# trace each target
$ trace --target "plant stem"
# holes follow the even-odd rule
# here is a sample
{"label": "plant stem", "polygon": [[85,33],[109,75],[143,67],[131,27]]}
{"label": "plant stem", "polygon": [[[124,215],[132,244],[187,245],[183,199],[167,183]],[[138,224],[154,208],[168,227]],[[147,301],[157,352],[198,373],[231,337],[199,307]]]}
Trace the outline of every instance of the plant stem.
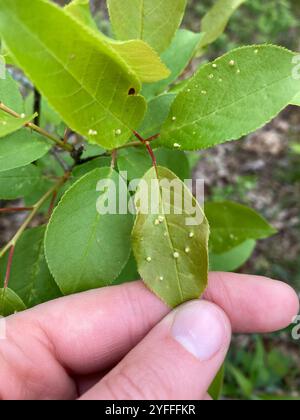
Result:
{"label": "plant stem", "polygon": [[31,212],[25,220],[17,232],[14,236],[5,247],[1,250],[0,254],[0,258],[2,258],[9,249],[16,246],[16,244],[23,233],[29,225],[36,215],[42,206],[52,194],[56,191],[66,182],[70,175],[70,173],[66,173],[49,191],[45,193],[43,197],[33,206]]}
{"label": "plant stem", "polygon": [[11,208],[7,207],[9,208],[2,208],[0,209],[0,213],[9,213],[20,212],[24,212],[33,210],[33,207],[23,207]]}
{"label": "plant stem", "polygon": [[[138,138],[141,143],[146,146],[147,149],[152,161],[152,163],[157,173],[157,163],[156,158],[152,149],[150,145],[150,141],[153,140],[153,137],[150,138],[149,139],[145,139],[138,133],[134,131],[134,135]],[[155,136],[154,137],[155,138],[157,138],[159,135]]]}
{"label": "plant stem", "polygon": [[117,150],[121,150],[126,148],[135,147],[140,147],[142,144],[140,142],[136,141],[134,142],[130,142],[118,147],[118,148],[115,149]]}
{"label": "plant stem", "polygon": [[[60,147],[65,150],[69,152],[73,152],[74,148],[72,145],[65,143],[61,140],[46,131],[35,124],[31,122],[28,123],[24,125],[29,128],[50,140],[55,143]],[[1,110],[16,118],[21,118],[21,115],[17,113],[3,104],[4,103],[0,103],[0,110]]]}
{"label": "plant stem", "polygon": [[112,159],[111,164],[111,168],[114,169],[115,169],[116,165],[117,157],[117,151],[118,150],[114,149],[111,154]]}
{"label": "plant stem", "polygon": [[48,218],[49,220],[51,216],[55,205],[55,203],[57,196],[57,190],[54,190],[52,194],[52,198],[49,206],[48,213]]}
{"label": "plant stem", "polygon": [[7,266],[5,278],[4,283],[4,289],[7,289],[9,284],[10,275],[11,271],[13,258],[15,249],[15,246],[11,246],[9,254]]}

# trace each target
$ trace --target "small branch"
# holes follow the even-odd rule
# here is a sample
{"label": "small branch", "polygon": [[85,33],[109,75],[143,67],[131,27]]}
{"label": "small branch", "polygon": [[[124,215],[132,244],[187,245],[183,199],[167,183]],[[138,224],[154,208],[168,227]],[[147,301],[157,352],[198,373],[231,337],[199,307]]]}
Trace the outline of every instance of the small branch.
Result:
{"label": "small branch", "polygon": [[49,206],[48,213],[48,218],[49,220],[52,214],[54,209],[55,203],[57,196],[57,190],[54,190],[52,194],[52,198]]}
{"label": "small branch", "polygon": [[[135,131],[134,130],[134,135],[138,138],[141,143],[146,146],[147,149],[152,161],[152,163],[157,173],[157,163],[156,158],[152,149],[150,145],[150,139],[154,140],[153,139],[153,137],[149,139],[144,139],[140,134]],[[154,137],[157,138],[158,135]]]}
{"label": "small branch", "polygon": [[115,169],[116,165],[117,157],[117,151],[118,150],[114,149],[111,154],[112,159],[111,164],[111,168],[114,169]]}
{"label": "small branch", "polygon": [[11,246],[9,254],[7,266],[6,273],[4,281],[4,289],[6,289],[8,288],[11,271],[13,258],[15,249],[15,246]]}
{"label": "small branch", "polygon": [[134,141],[136,142],[130,142],[118,147],[118,148],[115,149],[117,150],[121,150],[126,148],[135,147],[140,147],[142,144],[140,142]]}
{"label": "small branch", "polygon": [[9,208],[2,208],[0,209],[0,213],[10,213],[21,212],[25,212],[33,210],[33,207],[25,207],[11,208],[7,207]]}
{"label": "small branch", "polygon": [[[67,151],[72,153],[74,149],[73,145],[67,144],[66,144],[61,140],[49,133],[45,130],[36,125],[36,124],[30,122],[24,125],[27,127],[54,142],[58,146]],[[0,103],[0,110],[1,110],[16,118],[21,118],[21,115],[17,113],[3,104],[4,103]]]}
{"label": "small branch", "polygon": [[23,223],[14,236],[5,247],[1,250],[0,254],[0,258],[2,258],[11,247],[15,247],[19,239],[23,233],[29,225],[45,202],[51,197],[53,193],[59,189],[67,180],[70,176],[70,173],[68,172],[47,192],[44,195],[33,207],[30,214],[28,216]]}
{"label": "small branch", "polygon": [[148,142],[151,142],[158,139],[160,137],[160,133],[157,134],[152,136],[147,139]]}

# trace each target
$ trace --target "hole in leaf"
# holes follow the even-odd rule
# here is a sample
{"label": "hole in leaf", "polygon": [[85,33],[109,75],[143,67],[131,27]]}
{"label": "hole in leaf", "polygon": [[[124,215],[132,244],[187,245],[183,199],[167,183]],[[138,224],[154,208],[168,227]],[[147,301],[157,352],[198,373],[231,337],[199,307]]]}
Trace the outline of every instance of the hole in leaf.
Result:
{"label": "hole in leaf", "polygon": [[128,95],[132,95],[131,96],[136,94],[136,92],[135,88],[130,88],[128,94]]}

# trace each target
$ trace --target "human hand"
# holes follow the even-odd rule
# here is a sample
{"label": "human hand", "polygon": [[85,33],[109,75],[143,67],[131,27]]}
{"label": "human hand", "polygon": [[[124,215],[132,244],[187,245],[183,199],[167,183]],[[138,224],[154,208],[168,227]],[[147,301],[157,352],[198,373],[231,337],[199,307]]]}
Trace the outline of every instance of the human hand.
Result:
{"label": "human hand", "polygon": [[259,277],[220,273],[211,273],[210,285],[205,295],[205,300],[186,303],[172,312],[140,282],[96,290],[60,299],[10,317],[6,319],[7,338],[0,341],[0,398],[5,400],[76,399],[128,399],[209,399],[207,390],[223,362],[230,343],[231,331],[247,333],[266,333],[286,327],[298,312],[299,306],[298,298],[290,287],[282,283]]}

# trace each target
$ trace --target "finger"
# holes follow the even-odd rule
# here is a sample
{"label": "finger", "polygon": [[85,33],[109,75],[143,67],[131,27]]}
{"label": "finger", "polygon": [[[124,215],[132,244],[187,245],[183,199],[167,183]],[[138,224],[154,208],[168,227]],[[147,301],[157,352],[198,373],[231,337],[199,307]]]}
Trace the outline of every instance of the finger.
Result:
{"label": "finger", "polygon": [[170,314],[151,331],[148,336],[121,361],[103,380],[84,395],[82,399],[93,400],[171,400],[206,399],[208,388],[219,370],[225,358],[231,340],[231,329],[229,320],[223,311],[214,304],[203,301],[194,301],[182,306]]}
{"label": "finger", "polygon": [[263,333],[276,331],[284,328],[293,322],[294,317],[299,313],[299,300],[297,295],[291,287],[284,283],[266,278],[257,276],[226,273],[211,273],[209,281],[209,287],[205,294],[205,298],[219,305],[227,314],[235,332],[250,333]]}
{"label": "finger", "polygon": [[[92,373],[109,368],[116,363],[133,347],[168,313],[169,309],[140,282],[102,289],[64,298],[47,304],[28,312],[27,316],[34,324],[38,321],[42,331],[45,331],[60,363],[75,373],[80,375]],[[223,273],[210,275],[210,286],[205,296],[224,309],[231,321],[234,331],[251,332],[273,331],[287,326],[298,311],[298,303],[296,295],[289,287],[282,283],[262,278]]]}
{"label": "finger", "polygon": [[[31,400],[46,396],[50,398],[68,398],[75,395],[75,386],[65,369],[79,375],[91,374],[108,368],[116,363],[152,329],[170,310],[143,286],[141,282],[84,293],[57,300],[6,319],[8,338],[0,341],[0,398],[7,399],[11,394],[13,398],[28,396]],[[206,297],[211,299],[226,310],[235,330],[242,331],[263,331],[284,328],[298,312],[298,300],[294,292],[286,285],[266,279],[229,274],[211,274],[209,287]],[[31,394],[28,389],[31,383]],[[261,317],[261,313],[269,315]]]}

